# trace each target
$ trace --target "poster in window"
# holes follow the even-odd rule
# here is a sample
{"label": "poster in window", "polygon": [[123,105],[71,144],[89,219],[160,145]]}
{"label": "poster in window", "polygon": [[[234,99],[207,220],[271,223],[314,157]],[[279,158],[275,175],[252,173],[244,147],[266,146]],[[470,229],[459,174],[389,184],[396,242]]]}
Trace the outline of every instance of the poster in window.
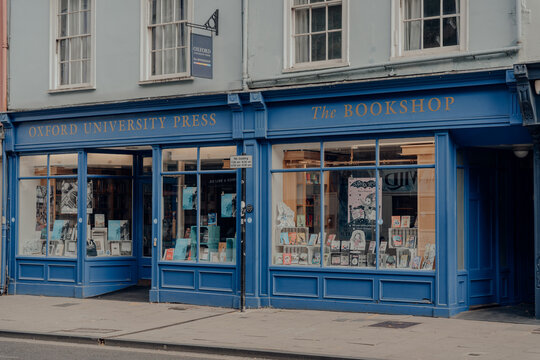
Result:
{"label": "poster in window", "polygon": [[124,240],[122,241],[130,240],[129,230],[129,224],[128,220],[108,220],[108,241],[119,241]]}
{"label": "poster in window", "polygon": [[222,194],[221,197],[221,217],[226,218],[228,218],[235,217],[236,211],[236,195],[235,193],[233,194]]}
{"label": "poster in window", "polygon": [[[77,214],[78,185],[77,181],[67,180],[69,181],[62,181],[61,186],[61,193],[60,214]],[[93,188],[92,181],[87,182],[87,213],[91,214],[93,211]]]}
{"label": "poster in window", "polygon": [[375,221],[376,215],[376,183],[375,178],[354,178],[352,177],[348,179],[348,222],[360,221],[361,223]]}
{"label": "poster in window", "polygon": [[183,191],[183,195],[182,200],[183,200],[182,207],[183,210],[191,210],[196,209],[197,197],[197,188],[195,187],[185,187]]}
{"label": "poster in window", "polygon": [[35,231],[40,231],[46,227],[47,221],[47,200],[46,202],[47,194],[47,186],[36,186],[36,222]]}

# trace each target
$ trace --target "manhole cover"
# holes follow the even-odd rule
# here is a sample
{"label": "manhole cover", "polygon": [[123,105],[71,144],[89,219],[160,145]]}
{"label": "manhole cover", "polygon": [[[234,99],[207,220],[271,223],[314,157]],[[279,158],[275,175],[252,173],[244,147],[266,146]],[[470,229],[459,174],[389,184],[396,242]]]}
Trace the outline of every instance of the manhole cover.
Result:
{"label": "manhole cover", "polygon": [[384,322],[376,323],[368,326],[375,327],[394,328],[398,329],[407,328],[416,325],[420,324],[419,323],[413,322],[391,321],[386,321]]}
{"label": "manhole cover", "polygon": [[185,307],[180,306],[176,306],[174,307],[170,307],[167,309],[172,310],[179,310],[177,311],[187,310],[187,308]]}
{"label": "manhole cover", "polygon": [[78,305],[78,303],[64,303],[55,305],[52,306],[59,307],[67,307],[71,306]]}

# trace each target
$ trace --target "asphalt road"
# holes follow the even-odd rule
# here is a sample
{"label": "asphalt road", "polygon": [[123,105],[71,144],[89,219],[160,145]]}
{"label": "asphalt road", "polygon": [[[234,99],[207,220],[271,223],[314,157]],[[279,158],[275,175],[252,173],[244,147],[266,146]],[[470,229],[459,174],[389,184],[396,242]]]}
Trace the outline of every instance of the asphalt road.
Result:
{"label": "asphalt road", "polygon": [[115,347],[94,345],[85,345],[55,342],[0,338],[0,360],[90,360],[103,359],[126,360],[165,360],[180,359],[185,360],[218,359],[234,360],[246,359],[248,358],[215,355],[186,353],[160,350],[158,351]]}

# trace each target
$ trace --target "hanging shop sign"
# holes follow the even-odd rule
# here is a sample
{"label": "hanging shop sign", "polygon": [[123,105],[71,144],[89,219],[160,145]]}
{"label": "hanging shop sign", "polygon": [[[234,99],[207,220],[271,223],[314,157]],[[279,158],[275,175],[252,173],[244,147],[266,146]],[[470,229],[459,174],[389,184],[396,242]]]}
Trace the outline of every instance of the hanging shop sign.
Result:
{"label": "hanging shop sign", "polygon": [[208,36],[197,34],[192,34],[191,41],[191,73],[193,77],[212,79],[213,77],[213,41],[212,36]]}

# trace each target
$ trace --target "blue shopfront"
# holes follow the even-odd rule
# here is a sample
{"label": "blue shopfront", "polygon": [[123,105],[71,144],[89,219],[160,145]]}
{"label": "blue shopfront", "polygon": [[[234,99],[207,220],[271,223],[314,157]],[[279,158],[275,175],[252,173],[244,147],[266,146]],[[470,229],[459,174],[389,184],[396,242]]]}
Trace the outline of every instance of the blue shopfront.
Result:
{"label": "blue shopfront", "polygon": [[[532,141],[521,119],[515,80],[511,71],[477,73],[288,89],[203,97],[140,102],[7,114],[4,118],[9,179],[5,190],[11,199],[6,210],[8,242],[3,267],[7,267],[9,293],[88,297],[130,286],[142,279],[150,279],[150,300],[239,307],[244,290],[246,306],[384,312],[448,317],[472,306],[495,303],[506,304],[534,300],[534,243],[532,205],[532,158],[526,153]],[[231,168],[230,156],[250,154],[253,166],[243,171]],[[519,144],[520,157],[513,155]]]}

